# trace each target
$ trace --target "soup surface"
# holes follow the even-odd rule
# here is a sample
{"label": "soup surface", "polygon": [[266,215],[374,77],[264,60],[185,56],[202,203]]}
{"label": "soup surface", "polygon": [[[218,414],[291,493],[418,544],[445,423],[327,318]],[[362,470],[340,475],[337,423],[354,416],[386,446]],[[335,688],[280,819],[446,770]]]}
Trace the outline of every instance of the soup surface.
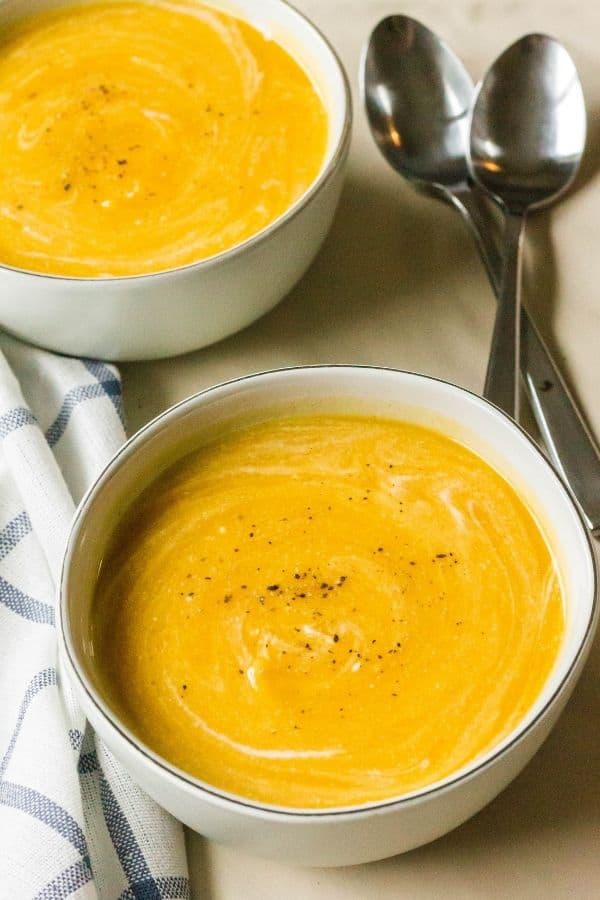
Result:
{"label": "soup surface", "polygon": [[324,107],[307,75],[283,48],[243,21],[190,0],[155,2],[103,2],[44,13],[0,29],[0,262],[39,272],[79,276],[131,275],[167,269],[194,262],[227,249],[259,231],[287,209],[315,179],[324,158],[328,129]]}
{"label": "soup surface", "polygon": [[291,807],[322,808],[386,799],[443,778],[488,749],[512,729],[535,701],[557,656],[564,629],[562,597],[553,560],[535,520],[511,486],[481,459],[449,437],[421,427],[385,419],[332,415],[280,419],[230,432],[172,466],[138,498],[120,526],[101,569],[92,615],[92,643],[99,682],[110,703],[144,742],[178,767],[219,788],[260,801]]}

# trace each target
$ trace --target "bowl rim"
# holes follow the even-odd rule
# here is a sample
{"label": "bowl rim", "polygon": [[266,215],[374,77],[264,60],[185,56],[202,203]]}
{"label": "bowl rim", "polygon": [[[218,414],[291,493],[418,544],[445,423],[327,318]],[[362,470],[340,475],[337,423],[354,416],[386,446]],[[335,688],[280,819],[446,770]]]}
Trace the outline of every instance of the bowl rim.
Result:
{"label": "bowl rim", "polygon": [[[78,276],[41,272],[10,265],[0,261],[0,278],[5,271],[22,276],[76,284],[119,284],[168,277],[175,274],[206,270],[223,262],[227,262],[252,249],[258,244],[270,237],[272,233],[292,220],[304,209],[331,179],[344,159],[349,147],[353,117],[353,108],[349,77],[338,53],[331,42],[312,20],[288,0],[275,0],[304,23],[319,40],[333,62],[340,80],[344,101],[343,118],[337,140],[330,153],[326,153],[324,160],[329,158],[303,193],[277,217],[261,229],[240,242],[227,249],[190,263],[149,272],[126,275]],[[322,103],[330,121],[331,116],[322,97]],[[284,50],[297,61],[292,52],[281,44]],[[203,0],[207,6],[212,6],[211,0]],[[68,0],[63,0],[64,5],[68,6]],[[310,73],[302,67],[309,77]],[[243,19],[240,14],[236,18]]]}
{"label": "bowl rim", "polygon": [[[289,366],[255,372],[214,384],[179,401],[160,413],[135,432],[110,459],[83,496],[74,515],[65,547],[57,590],[59,643],[71,674],[75,675],[80,689],[108,727],[147,763],[160,769],[160,775],[208,796],[212,802],[273,821],[352,818],[357,819],[426,801],[452,790],[490,768],[502,757],[522,742],[545,717],[566,688],[582,657],[586,655],[597,626],[600,609],[598,564],[591,535],[579,508],[571,496],[563,478],[523,427],[498,406],[475,392],[438,377],[393,367],[358,364],[325,364]],[[171,424],[177,422],[177,412],[200,401],[206,395],[221,389],[232,388],[246,381],[289,373],[316,370],[326,371],[337,370],[399,374],[442,385],[478,402],[496,412],[530,444],[540,462],[572,508],[583,537],[591,575],[591,602],[584,633],[580,638],[563,674],[545,703],[528,723],[526,712],[514,730],[511,740],[467,764],[446,778],[407,793],[381,800],[352,805],[321,808],[296,808],[264,803],[220,789],[195,777],[171,763],[136,737],[94,688],[80,663],[71,638],[67,583],[77,538],[90,505],[114,469],[119,467],[145,437],[174,415]]]}

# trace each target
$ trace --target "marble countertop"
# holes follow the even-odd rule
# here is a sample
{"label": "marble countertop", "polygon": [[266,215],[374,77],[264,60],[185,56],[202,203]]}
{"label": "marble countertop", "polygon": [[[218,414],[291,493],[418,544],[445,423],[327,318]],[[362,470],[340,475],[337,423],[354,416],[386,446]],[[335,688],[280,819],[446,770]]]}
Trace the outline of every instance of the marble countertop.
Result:
{"label": "marble countertop", "polygon": [[[381,17],[398,12],[413,15],[443,36],[462,58],[476,81],[507,44],[528,31],[545,31],[565,43],[580,70],[589,113],[588,147],[581,175],[573,191],[556,208],[534,215],[527,225],[524,298],[562,366],[596,436],[600,436],[600,253],[597,248],[600,219],[600,5],[593,0],[450,0],[295,0],[295,5],[312,18],[335,45],[349,73],[355,96],[355,126],[346,184],[333,228],[317,260],[298,286],[275,310],[245,331],[210,348],[176,359],[121,366],[130,432],[174,402],[210,384],[253,371],[299,363],[334,362],[387,365],[432,374],[481,391],[495,303],[470,236],[454,212],[433,200],[418,196],[386,166],[370,139],[356,89],[359,54],[364,40]],[[249,857],[189,834],[188,844],[194,896],[208,900],[324,900],[466,898],[589,899],[600,896],[600,647],[597,642],[582,678],[556,729],[522,775],[481,813],[445,838],[401,857],[348,869],[301,869]]]}

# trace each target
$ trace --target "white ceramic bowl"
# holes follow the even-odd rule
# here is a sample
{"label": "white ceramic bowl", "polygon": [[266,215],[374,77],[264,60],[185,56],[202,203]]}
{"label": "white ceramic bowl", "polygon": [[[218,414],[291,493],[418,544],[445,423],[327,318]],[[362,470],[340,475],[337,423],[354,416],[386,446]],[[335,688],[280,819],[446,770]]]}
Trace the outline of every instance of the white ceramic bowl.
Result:
{"label": "white ceramic bowl", "polygon": [[[277,41],[306,69],[319,91],[329,117],[329,135],[326,154],[319,173],[312,185],[288,210],[265,229],[231,249],[200,262],[164,272],[125,277],[87,279],[39,274],[0,265],[0,326],[20,338],[63,353],[121,360],[158,358],[182,353],[210,344],[241,329],[275,306],[306,271],[328,232],[339,197],[350,138],[351,102],[346,75],[332,47],[308,20],[281,0],[207,0],[209,5],[237,15]],[[66,0],[4,0],[0,5],[0,24],[43,9],[65,5]]]}
{"label": "white ceramic bowl", "polygon": [[[288,369],[251,376],[211,388],[175,406],[146,426],[124,446],[82,501],[66,549],[60,596],[63,663],[81,704],[93,727],[148,794],[190,827],[218,841],[262,855],[307,865],[348,865],[381,858],[414,848],[447,832],[481,809],[519,773],[553,727],[580,674],[597,622],[595,565],[588,534],[562,482],[531,440],[506,415],[481,398],[455,386],[428,377],[391,370],[340,366],[319,366]],[[163,468],[221,424],[234,419],[252,420],[278,409],[307,411],[340,410],[391,416],[434,427],[464,442],[507,477],[538,516],[556,555],[566,598],[566,635],[556,663],[538,699],[516,729],[490,751],[438,783],[389,801],[330,810],[296,810],[263,805],[213,788],[175,768],[140,742],[108,707],[97,688],[88,661],[90,608],[99,564],[114,526],[128,504]]]}

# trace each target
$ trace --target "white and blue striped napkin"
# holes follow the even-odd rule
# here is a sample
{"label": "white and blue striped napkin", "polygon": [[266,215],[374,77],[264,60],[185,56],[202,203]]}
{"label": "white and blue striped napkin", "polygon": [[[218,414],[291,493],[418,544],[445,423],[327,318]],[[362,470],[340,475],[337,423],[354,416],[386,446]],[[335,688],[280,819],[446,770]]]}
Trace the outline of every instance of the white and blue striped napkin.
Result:
{"label": "white and blue striped napkin", "polygon": [[0,690],[0,896],[1,900],[117,898],[136,900],[189,897],[183,828],[140,790],[89,727],[57,670],[57,650],[55,593],[63,549],[76,502],[124,439],[121,386],[116,369],[98,361],[63,358],[0,336]]}

